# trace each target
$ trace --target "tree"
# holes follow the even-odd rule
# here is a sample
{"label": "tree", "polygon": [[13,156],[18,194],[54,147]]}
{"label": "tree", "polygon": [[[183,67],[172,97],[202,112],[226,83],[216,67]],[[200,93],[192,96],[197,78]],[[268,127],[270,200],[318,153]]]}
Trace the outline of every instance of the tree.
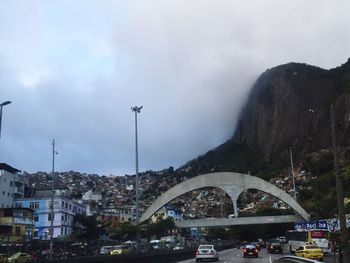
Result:
{"label": "tree", "polygon": [[152,222],[147,224],[143,224],[141,230],[141,234],[146,237],[150,238],[153,236],[159,237],[167,235],[175,228],[175,224],[173,219],[172,217],[168,217],[165,219],[161,219],[155,223]]}
{"label": "tree", "polygon": [[120,226],[113,231],[110,235],[111,238],[117,240],[136,239],[137,229],[139,227],[129,222],[125,222],[121,224],[120,225]]}
{"label": "tree", "polygon": [[73,234],[79,239],[88,241],[97,239],[104,234],[105,234],[104,226],[100,224],[97,220],[95,216],[88,216],[79,214],[75,216],[74,221],[74,225],[72,234]]}

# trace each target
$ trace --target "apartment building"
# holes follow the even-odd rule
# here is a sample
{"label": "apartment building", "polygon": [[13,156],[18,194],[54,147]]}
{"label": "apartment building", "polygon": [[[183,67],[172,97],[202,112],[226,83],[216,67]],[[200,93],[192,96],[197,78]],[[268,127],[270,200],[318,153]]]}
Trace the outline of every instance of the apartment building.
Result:
{"label": "apartment building", "polygon": [[0,243],[16,242],[20,242],[29,241],[33,238],[34,230],[34,211],[29,208],[0,208]]}
{"label": "apartment building", "polygon": [[17,197],[18,198],[24,197],[25,188],[25,184],[24,182],[20,177],[20,170],[16,169],[5,163],[0,163],[0,208],[8,208],[13,207],[14,201]]}
{"label": "apartment building", "polygon": [[15,207],[21,207],[30,208],[34,210],[34,239],[44,240],[48,240],[51,236],[51,222],[53,219],[53,238],[63,237],[68,236],[72,233],[74,220],[74,216],[78,214],[86,215],[86,209],[85,205],[81,204],[70,199],[64,196],[54,196],[53,216],[52,213],[52,197],[48,196],[44,197],[24,198],[16,199],[15,203]]}

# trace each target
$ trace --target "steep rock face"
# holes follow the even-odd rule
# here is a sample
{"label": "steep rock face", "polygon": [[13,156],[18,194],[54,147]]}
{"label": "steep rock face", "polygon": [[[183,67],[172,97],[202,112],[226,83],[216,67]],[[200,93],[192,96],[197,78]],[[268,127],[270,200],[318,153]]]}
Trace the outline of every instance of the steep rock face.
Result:
{"label": "steep rock face", "polygon": [[327,70],[304,64],[291,63],[270,69],[261,75],[253,87],[245,107],[242,111],[232,140],[238,143],[244,143],[248,146],[259,149],[265,160],[269,160],[284,151],[285,153],[290,146],[299,154],[320,150],[331,146],[330,118],[330,105],[335,104],[337,119],[341,127],[340,144],[349,144],[350,100],[348,93],[350,89],[350,61],[338,68]]}

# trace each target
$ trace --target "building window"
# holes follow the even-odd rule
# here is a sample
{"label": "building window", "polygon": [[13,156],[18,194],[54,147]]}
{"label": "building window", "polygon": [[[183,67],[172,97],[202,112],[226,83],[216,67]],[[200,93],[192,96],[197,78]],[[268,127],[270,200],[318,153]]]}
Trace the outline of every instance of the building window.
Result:
{"label": "building window", "polygon": [[54,222],[54,214],[50,213],[48,215],[48,221],[49,221],[53,220]]}
{"label": "building window", "polygon": [[62,201],[62,205],[60,206],[64,207],[64,201]]}
{"label": "building window", "polygon": [[69,210],[73,209],[72,208],[72,205],[70,203],[69,205]]}
{"label": "building window", "polygon": [[5,195],[5,191],[3,191],[3,195]]}
{"label": "building window", "polygon": [[20,236],[20,228],[21,227],[17,226],[15,228],[15,234],[16,236]]}
{"label": "building window", "polygon": [[34,210],[39,209],[39,202],[30,202],[30,204],[29,208],[30,208]]}
{"label": "building window", "polygon": [[37,222],[39,221],[39,219],[38,215],[34,215],[34,221]]}

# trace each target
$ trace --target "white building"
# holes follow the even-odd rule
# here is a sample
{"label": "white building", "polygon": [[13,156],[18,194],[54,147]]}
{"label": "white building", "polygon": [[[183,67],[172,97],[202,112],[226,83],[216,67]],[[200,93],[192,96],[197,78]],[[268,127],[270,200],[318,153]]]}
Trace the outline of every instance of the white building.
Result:
{"label": "white building", "polygon": [[25,184],[23,180],[19,177],[20,171],[16,169],[5,163],[0,163],[0,208],[6,208],[13,207],[15,198],[19,198],[24,197],[24,192]]}
{"label": "white building", "polygon": [[93,191],[91,188],[89,191],[85,192],[82,196],[82,203],[86,205],[87,209],[86,214],[90,216],[91,214],[92,216],[93,212],[97,210],[98,206],[102,206],[103,204],[103,198],[102,194],[98,191]]}

